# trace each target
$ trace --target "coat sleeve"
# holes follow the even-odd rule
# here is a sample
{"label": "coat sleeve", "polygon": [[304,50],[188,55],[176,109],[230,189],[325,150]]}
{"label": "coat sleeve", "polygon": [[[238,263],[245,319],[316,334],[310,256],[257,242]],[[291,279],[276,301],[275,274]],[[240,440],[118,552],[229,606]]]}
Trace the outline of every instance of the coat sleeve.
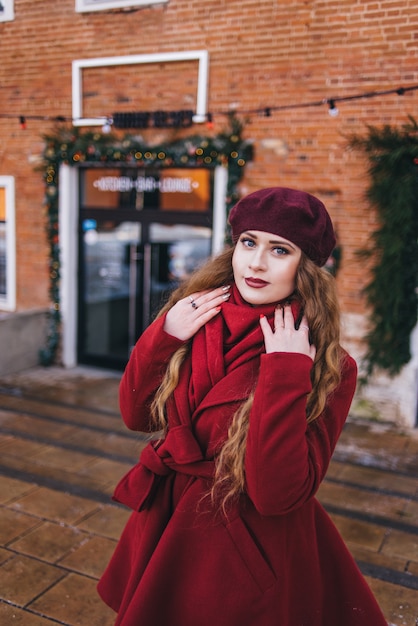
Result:
{"label": "coat sleeve", "polygon": [[162,316],[150,325],[140,337],[133,350],[121,380],[119,390],[119,403],[122,417],[128,429],[146,432],[151,431],[150,407],[155,393],[161,382],[170,359],[174,353],[184,342],[166,333],[163,329],[165,316]]}
{"label": "coat sleeve", "polygon": [[245,461],[246,483],[247,492],[258,512],[263,515],[282,515],[299,507],[315,495],[325,475],[333,452],[347,417],[356,386],[357,370],[356,363],[349,355],[345,355],[340,385],[329,396],[324,411],[314,422],[306,424],[306,399],[311,390],[310,373],[312,362],[306,355],[287,353],[271,353],[261,356],[260,374],[251,411]]}

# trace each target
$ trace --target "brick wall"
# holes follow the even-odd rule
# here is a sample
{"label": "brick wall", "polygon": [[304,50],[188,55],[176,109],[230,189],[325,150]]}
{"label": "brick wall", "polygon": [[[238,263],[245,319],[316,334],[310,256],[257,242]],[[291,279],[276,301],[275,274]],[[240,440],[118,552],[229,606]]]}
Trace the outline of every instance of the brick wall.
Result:
{"label": "brick wall", "polygon": [[[235,108],[242,111],[300,103],[418,84],[418,5],[415,0],[383,1],[341,0],[337,3],[329,0],[286,1],[282,0],[170,0],[169,4],[132,11],[75,13],[73,0],[15,0],[15,21],[0,24],[0,113],[17,117],[0,118],[0,174],[16,176],[17,234],[17,301],[19,310],[44,307],[48,302],[47,248],[44,231],[43,184],[41,172],[35,170],[42,148],[42,135],[52,130],[52,122],[28,119],[26,131],[19,128],[18,115],[71,116],[71,61],[83,58],[206,49],[210,56],[209,89],[209,110],[214,112],[214,133],[225,127],[225,116],[217,113]],[[364,131],[366,125],[402,124],[417,113],[418,91],[399,96],[395,95],[338,103],[339,116],[329,117],[326,105],[272,112],[271,118],[252,113],[244,134],[255,141],[255,161],[247,167],[242,193],[264,186],[280,184],[302,188],[322,197],[334,218],[343,250],[343,263],[338,282],[344,312],[361,313],[365,310],[360,291],[368,275],[354,252],[365,245],[375,220],[363,197],[367,180],[366,165],[361,155],[347,149],[347,135]],[[117,111],[189,108],[195,97],[197,65],[192,63],[177,63],[172,66],[109,68],[85,71],[83,107],[87,115],[105,115]],[[158,140],[172,139],[173,131],[158,131]],[[155,139],[156,131],[146,131],[150,140]]]}

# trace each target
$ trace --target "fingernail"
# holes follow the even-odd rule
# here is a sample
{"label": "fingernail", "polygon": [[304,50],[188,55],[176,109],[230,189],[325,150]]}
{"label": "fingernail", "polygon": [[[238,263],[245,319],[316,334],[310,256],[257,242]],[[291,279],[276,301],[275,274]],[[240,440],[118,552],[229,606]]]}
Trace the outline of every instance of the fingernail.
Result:
{"label": "fingernail", "polygon": [[263,314],[261,314],[259,315],[260,319],[262,319],[266,316]]}
{"label": "fingernail", "polygon": [[227,300],[230,296],[230,294],[228,293],[225,294],[221,297],[225,300]]}
{"label": "fingernail", "polygon": [[227,285],[222,287],[223,291],[228,291],[230,289],[230,285]]}

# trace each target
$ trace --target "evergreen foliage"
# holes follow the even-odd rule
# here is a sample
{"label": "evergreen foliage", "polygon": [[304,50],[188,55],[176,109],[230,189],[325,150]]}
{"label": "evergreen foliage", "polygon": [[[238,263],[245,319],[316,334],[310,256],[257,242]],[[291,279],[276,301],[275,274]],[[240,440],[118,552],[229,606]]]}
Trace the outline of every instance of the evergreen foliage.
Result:
{"label": "evergreen foliage", "polygon": [[367,349],[365,360],[367,379],[375,368],[382,368],[391,376],[396,375],[411,358],[410,345],[411,333],[417,322],[418,287],[418,125],[413,118],[399,129],[387,125],[382,128],[369,126],[365,137],[356,135],[350,138],[350,145],[363,151],[368,156],[370,181],[366,196],[378,215],[378,228],[372,233],[369,248],[359,251],[360,256],[372,259],[371,278],[364,291],[371,312],[369,317],[370,329],[366,337]]}

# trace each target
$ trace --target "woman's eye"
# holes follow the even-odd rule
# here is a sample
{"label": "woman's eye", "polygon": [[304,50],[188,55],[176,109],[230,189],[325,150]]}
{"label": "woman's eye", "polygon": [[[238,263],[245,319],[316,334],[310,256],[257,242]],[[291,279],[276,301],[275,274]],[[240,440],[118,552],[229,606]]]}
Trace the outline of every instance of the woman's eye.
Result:
{"label": "woman's eye", "polygon": [[290,252],[287,249],[280,246],[278,246],[273,249],[275,254],[280,255],[286,255]]}
{"label": "woman's eye", "polygon": [[242,238],[241,241],[244,246],[248,247],[252,247],[256,244],[255,243],[252,239],[246,238]]}

